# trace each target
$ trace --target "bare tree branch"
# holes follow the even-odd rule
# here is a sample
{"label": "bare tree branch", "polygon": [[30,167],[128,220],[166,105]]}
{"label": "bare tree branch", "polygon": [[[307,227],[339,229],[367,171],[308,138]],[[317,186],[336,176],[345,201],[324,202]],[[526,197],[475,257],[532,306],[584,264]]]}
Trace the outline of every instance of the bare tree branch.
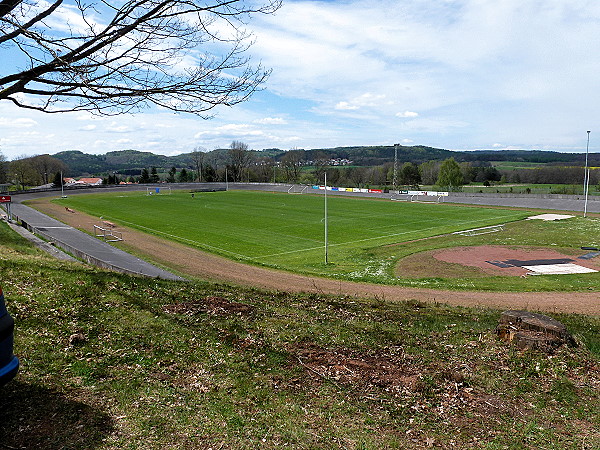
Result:
{"label": "bare tree branch", "polygon": [[0,77],[0,100],[10,100],[17,106],[46,112],[87,111],[108,115],[138,110],[153,104],[173,111],[194,113],[203,116],[217,105],[234,105],[244,101],[263,84],[270,72],[259,65],[252,67],[246,53],[251,43],[251,35],[244,30],[245,21],[253,15],[273,13],[280,5],[280,0],[266,0],[258,6],[251,0],[127,0],[117,5],[103,0],[57,0],[52,3],[0,0],[0,55],[7,55],[2,61],[11,61],[12,72]]}

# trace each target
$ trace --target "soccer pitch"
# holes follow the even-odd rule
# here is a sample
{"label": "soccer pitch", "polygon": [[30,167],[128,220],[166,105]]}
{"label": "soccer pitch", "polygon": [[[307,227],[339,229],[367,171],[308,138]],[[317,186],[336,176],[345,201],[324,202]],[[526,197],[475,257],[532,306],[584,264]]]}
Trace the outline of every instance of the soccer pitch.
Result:
{"label": "soccer pitch", "polygon": [[346,277],[373,264],[371,250],[386,245],[463,230],[499,224],[521,219],[527,216],[527,212],[502,209],[477,208],[440,204],[427,204],[334,196],[328,196],[328,243],[329,265],[325,265],[324,224],[324,195],[295,195],[265,192],[239,191],[195,193],[193,198],[189,192],[175,191],[170,195],[147,195],[143,192],[131,192],[120,194],[94,194],[75,196],[54,201],[95,216],[187,245],[235,259],[300,272]]}

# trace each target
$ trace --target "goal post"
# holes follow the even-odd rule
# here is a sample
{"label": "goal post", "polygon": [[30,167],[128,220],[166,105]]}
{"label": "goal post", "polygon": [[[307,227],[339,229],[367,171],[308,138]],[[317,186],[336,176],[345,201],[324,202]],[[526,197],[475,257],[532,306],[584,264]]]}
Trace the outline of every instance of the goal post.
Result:
{"label": "goal post", "polygon": [[170,186],[157,186],[155,187],[146,187],[146,194],[147,196],[156,195],[168,195],[172,194],[172,191]]}
{"label": "goal post", "polygon": [[309,186],[307,185],[291,185],[291,187],[287,190],[288,194],[302,194],[307,190]]}

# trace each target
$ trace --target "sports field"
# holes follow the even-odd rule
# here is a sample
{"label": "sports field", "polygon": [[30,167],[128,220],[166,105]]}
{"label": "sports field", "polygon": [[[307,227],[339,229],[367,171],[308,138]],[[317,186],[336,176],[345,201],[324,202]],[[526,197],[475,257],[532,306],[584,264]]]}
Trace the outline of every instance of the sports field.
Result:
{"label": "sports field", "polygon": [[391,273],[390,262],[374,260],[373,249],[387,245],[463,230],[508,222],[524,218],[528,212],[499,209],[475,208],[441,204],[427,204],[356,198],[328,197],[328,260],[330,264],[325,265],[324,229],[324,199],[322,195],[303,195],[242,191],[195,193],[194,198],[189,192],[175,191],[170,195],[148,195],[144,192],[133,192],[121,194],[95,194],[58,199],[57,202],[100,218],[238,260],[301,272],[355,278],[357,273],[365,273],[365,278],[383,276],[387,272]]}

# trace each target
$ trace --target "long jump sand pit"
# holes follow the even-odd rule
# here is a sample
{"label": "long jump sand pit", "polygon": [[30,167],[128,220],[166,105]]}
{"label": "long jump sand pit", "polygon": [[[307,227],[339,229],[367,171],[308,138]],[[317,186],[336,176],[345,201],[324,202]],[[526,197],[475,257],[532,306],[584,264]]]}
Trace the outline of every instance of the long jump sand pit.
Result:
{"label": "long jump sand pit", "polygon": [[[600,258],[592,259],[581,259],[575,255],[567,255],[554,250],[542,248],[509,247],[501,246],[474,246],[472,247],[459,247],[435,251],[432,255],[435,260],[477,268],[490,275],[503,275],[522,276],[534,273],[584,273],[600,270]],[[581,255],[585,255],[586,251],[580,251]],[[562,272],[558,266],[564,266]],[[544,270],[545,265],[548,270]]]}

